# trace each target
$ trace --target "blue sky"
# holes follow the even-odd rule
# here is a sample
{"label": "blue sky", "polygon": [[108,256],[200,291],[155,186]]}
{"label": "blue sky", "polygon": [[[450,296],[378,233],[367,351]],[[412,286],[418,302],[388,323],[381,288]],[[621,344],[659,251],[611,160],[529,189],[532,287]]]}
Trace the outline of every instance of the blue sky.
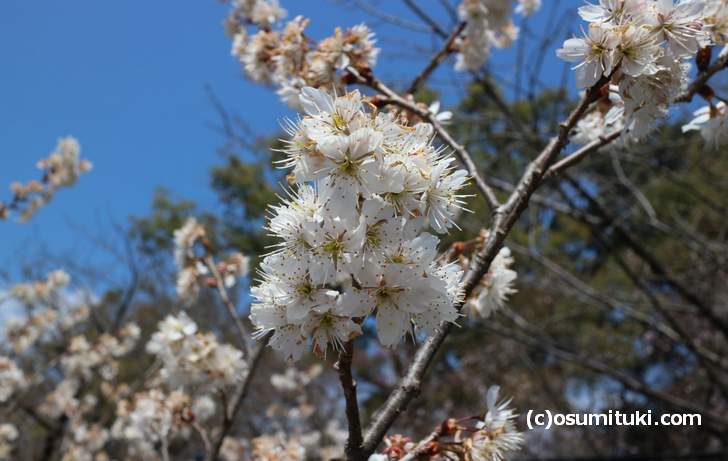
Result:
{"label": "blue sky", "polygon": [[[94,163],[94,170],[71,189],[64,190],[28,224],[0,223],[0,261],[4,270],[15,274],[18,260],[29,260],[40,247],[55,253],[65,252],[89,259],[99,250],[87,244],[79,226],[93,232],[108,232],[112,223],[126,224],[129,216],[147,213],[155,187],[162,186],[211,210],[218,206],[209,188],[209,168],[220,161],[215,152],[223,140],[210,126],[218,120],[204,89],[208,84],[225,104],[260,134],[275,134],[280,118],[290,114],[269,89],[245,81],[229,52],[230,44],[220,26],[228,7],[214,0],[174,1],[170,0],[109,2],[94,0],[3,0],[0,4],[0,55],[4,56],[0,83],[0,199],[10,197],[6,188],[12,181],[38,178],[35,162],[49,153],[60,136],[73,135],[81,141],[83,155]],[[337,25],[348,26],[365,21],[378,32],[383,53],[376,71],[391,82],[410,78],[422,67],[422,52],[439,43],[426,34],[394,28],[361,12],[328,0],[282,0],[291,15],[302,14],[313,19],[308,33],[320,39]],[[496,53],[492,64],[500,75],[510,75],[515,50]],[[417,19],[397,1],[381,1],[376,8],[412,22]],[[558,82],[562,68],[549,49],[542,79]],[[547,19],[547,8],[532,20],[536,32]],[[446,83],[455,78],[449,66],[435,77]],[[563,0],[560,5],[577,6],[581,1]],[[440,2],[429,0],[421,3],[429,8]],[[446,102],[456,96],[445,95]]]}

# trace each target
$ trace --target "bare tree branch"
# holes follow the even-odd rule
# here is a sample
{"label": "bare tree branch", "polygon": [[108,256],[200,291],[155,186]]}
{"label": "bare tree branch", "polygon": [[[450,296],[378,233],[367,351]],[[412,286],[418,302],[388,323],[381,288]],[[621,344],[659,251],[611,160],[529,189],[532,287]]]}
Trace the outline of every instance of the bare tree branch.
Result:
{"label": "bare tree branch", "polygon": [[212,449],[206,453],[205,461],[216,461],[225,438],[232,428],[236,418],[249,389],[250,384],[259,364],[272,333],[272,332],[264,336],[257,347],[248,358],[248,372],[238,386],[229,405],[222,410],[224,411],[222,426],[219,433],[214,438],[211,445]]}
{"label": "bare tree branch", "polygon": [[215,286],[220,298],[228,311],[235,324],[245,351],[245,356],[249,359],[253,353],[250,341],[251,336],[247,328],[237,312],[236,307],[229,296],[222,277],[218,270],[212,257],[207,255],[204,260],[207,268],[215,281]]}
{"label": "bare tree branch", "polygon": [[362,453],[362,433],[356,388],[357,386],[352,374],[352,365],[354,350],[352,341],[348,341],[344,346],[343,350],[339,353],[339,357],[335,367],[338,371],[340,381],[344,394],[346,406],[346,414],[348,425],[348,439],[345,447],[347,459],[350,460],[359,461],[368,459]]}
{"label": "bare tree branch", "polygon": [[407,90],[407,93],[412,94],[416,93],[429,77],[436,69],[453,51],[453,44],[465,27],[465,22],[460,22],[443,44],[441,48],[431,59],[422,71],[417,76]]}
{"label": "bare tree branch", "polygon": [[549,169],[543,179],[549,179],[558,175],[568,168],[578,163],[595,151],[617,139],[622,134],[622,130],[616,130],[593,141],[585,145],[566,157],[553,164]]}
{"label": "bare tree branch", "polygon": [[405,4],[409,7],[409,9],[431,28],[433,32],[442,38],[446,38],[448,35],[436,21],[430,16],[418,5],[412,0],[403,0]]}
{"label": "bare tree branch", "polygon": [[674,102],[690,102],[695,94],[701,91],[711,77],[728,66],[728,47],[725,47],[713,64],[708,67],[705,71],[700,73],[684,92],[677,96],[674,100]]}

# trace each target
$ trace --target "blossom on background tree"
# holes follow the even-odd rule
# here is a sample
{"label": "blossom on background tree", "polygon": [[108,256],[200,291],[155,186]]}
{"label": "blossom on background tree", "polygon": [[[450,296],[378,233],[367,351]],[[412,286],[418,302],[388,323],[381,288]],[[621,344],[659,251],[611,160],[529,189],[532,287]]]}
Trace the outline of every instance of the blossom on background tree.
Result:
{"label": "blossom on background tree", "polygon": [[705,142],[708,147],[716,150],[722,146],[728,145],[728,113],[725,102],[720,101],[715,104],[702,107],[694,112],[695,118],[687,124],[683,126],[683,132],[692,131],[692,130],[699,131]]}
{"label": "blossom on background tree", "polygon": [[220,282],[227,288],[233,287],[239,279],[247,275],[249,270],[249,258],[241,253],[235,252],[228,255],[226,259],[218,263],[214,262],[210,254],[210,245],[207,240],[205,228],[194,218],[189,218],[182,227],[174,232],[174,258],[177,268],[177,276],[176,289],[179,299],[186,305],[190,304],[198,297],[202,283],[212,286]]}
{"label": "blossom on background tree", "polygon": [[456,70],[477,70],[483,66],[489,57],[492,48],[503,48],[508,46],[517,39],[519,31],[511,19],[514,12],[527,16],[532,14],[540,8],[541,0],[519,0],[514,11],[514,2],[510,0],[463,0],[458,7],[458,15],[465,25],[463,32],[457,43],[458,52],[455,66]]}
{"label": "blossom on background tree", "polygon": [[154,333],[146,346],[147,352],[156,355],[162,365],[160,372],[161,377],[171,389],[176,389],[186,386],[194,388],[199,391],[203,389],[210,391],[218,388],[235,384],[245,375],[247,366],[241,351],[227,344],[220,344],[212,333],[203,334],[197,331],[197,325],[182,311],[178,316],[167,316],[159,325],[158,331]]}
{"label": "blossom on background tree", "polygon": [[31,180],[24,184],[19,182],[12,183],[10,187],[14,197],[7,203],[0,202],[0,220],[5,220],[13,213],[18,213],[19,222],[26,222],[43,206],[48,203],[59,189],[72,186],[82,174],[88,172],[92,166],[88,160],[80,158],[80,145],[74,137],[64,137],[59,140],[55,150],[46,158],[39,161],[36,166],[44,173],[41,180]]}

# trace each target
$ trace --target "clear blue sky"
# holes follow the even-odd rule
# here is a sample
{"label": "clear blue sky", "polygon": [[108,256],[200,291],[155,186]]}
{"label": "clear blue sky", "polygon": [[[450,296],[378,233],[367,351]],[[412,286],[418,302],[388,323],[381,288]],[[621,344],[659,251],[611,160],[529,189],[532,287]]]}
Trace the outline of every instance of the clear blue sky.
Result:
{"label": "clear blue sky", "polygon": [[[208,126],[217,119],[204,90],[209,84],[227,106],[261,134],[272,134],[287,111],[269,89],[245,81],[229,52],[230,44],[220,25],[228,7],[213,0],[100,1],[96,0],[4,0],[0,2],[0,54],[3,58],[0,93],[0,199],[10,197],[6,188],[12,181],[38,178],[35,162],[49,153],[59,136],[72,135],[80,139],[83,155],[93,161],[95,169],[71,189],[64,190],[28,224],[0,223],[0,262],[4,270],[14,274],[16,261],[31,256],[41,245],[53,252],[71,251],[82,256],[91,252],[74,225],[96,232],[108,228],[110,222],[126,223],[129,215],[147,213],[155,187],[162,186],[199,203],[203,208],[214,209],[217,203],[208,186],[210,167],[220,161],[214,152],[223,140]],[[321,38],[337,25],[348,26],[364,21],[377,29],[384,52],[376,71],[389,80],[411,78],[422,66],[414,48],[427,49],[437,43],[426,34],[394,29],[363,13],[326,0],[282,0],[291,17],[300,14],[314,18],[308,32]],[[378,2],[388,12],[409,21],[417,21],[397,0]],[[557,82],[562,69],[549,49],[543,78]],[[512,72],[513,50],[496,54],[494,64],[500,74]],[[546,8],[532,21],[536,32],[549,14]],[[444,82],[453,78],[451,69],[437,75]],[[575,7],[581,1],[563,0],[560,4]],[[428,0],[421,3],[427,7],[440,2]]]}

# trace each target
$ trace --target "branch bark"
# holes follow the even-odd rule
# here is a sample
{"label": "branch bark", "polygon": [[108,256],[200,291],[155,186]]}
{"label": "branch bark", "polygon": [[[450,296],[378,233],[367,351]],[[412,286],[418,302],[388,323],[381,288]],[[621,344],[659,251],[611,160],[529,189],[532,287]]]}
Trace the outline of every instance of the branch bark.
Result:
{"label": "branch bark", "polygon": [[221,428],[211,445],[211,450],[206,453],[205,461],[216,461],[225,438],[232,428],[236,417],[248,392],[250,384],[259,364],[272,333],[272,331],[264,336],[259,345],[248,358],[249,367],[248,372],[238,386],[228,407],[223,409],[224,414]]}
{"label": "branch bark", "polygon": [[253,353],[252,347],[250,343],[251,335],[237,312],[236,307],[230,298],[225,287],[224,281],[216,266],[212,256],[207,256],[204,261],[215,281],[216,289],[222,302],[228,311],[235,324],[245,351],[245,356],[248,360]]}
{"label": "branch bark", "polygon": [[[570,132],[589,107],[599,96],[599,89],[604,82],[600,81],[593,87],[587,91],[579,103],[560,127],[558,135],[552,138],[540,154],[530,163],[518,184],[506,203],[498,207],[495,212],[493,225],[484,246],[474,257],[470,267],[464,278],[464,300],[468,297],[487,270],[500,249],[506,236],[527,206],[530,198],[543,180],[545,172],[568,142],[568,136]],[[410,401],[419,393],[422,380],[436,353],[452,328],[451,323],[444,323],[434,335],[427,339],[417,352],[410,367],[400,383],[383,405],[370,425],[364,438],[363,450],[367,457],[373,452],[395,420],[407,407]],[[463,303],[459,303],[458,309],[462,309]]]}
{"label": "branch bark", "polygon": [[413,81],[406,93],[412,94],[416,93],[434,71],[453,51],[453,44],[465,27],[466,23],[461,21],[443,44],[441,48],[432,58],[427,65]]}
{"label": "branch bark", "polygon": [[348,425],[348,438],[345,449],[347,460],[356,461],[367,460],[362,454],[362,442],[363,442],[359,410],[357,398],[356,382],[353,377],[352,372],[353,352],[354,354],[353,342],[349,341],[344,346],[343,350],[339,353],[339,357],[335,367],[337,368],[346,403],[346,414]]}

